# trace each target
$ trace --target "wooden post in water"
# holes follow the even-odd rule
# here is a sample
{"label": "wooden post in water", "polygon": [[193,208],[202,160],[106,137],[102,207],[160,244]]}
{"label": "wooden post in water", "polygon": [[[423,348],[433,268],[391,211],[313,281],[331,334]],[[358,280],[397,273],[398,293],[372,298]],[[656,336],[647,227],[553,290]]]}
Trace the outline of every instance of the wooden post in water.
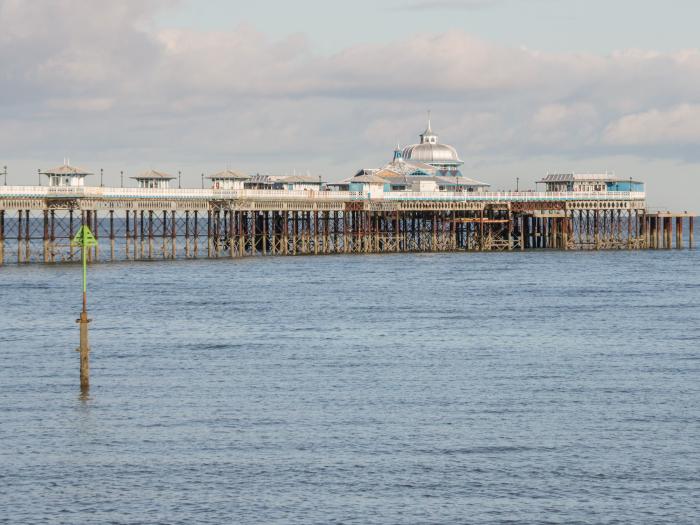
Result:
{"label": "wooden post in water", "polygon": [[[690,216],[688,220],[689,224],[688,223],[689,229],[689,249],[692,249],[694,245],[694,217]],[[0,262],[1,264],[1,260],[0,258]]]}

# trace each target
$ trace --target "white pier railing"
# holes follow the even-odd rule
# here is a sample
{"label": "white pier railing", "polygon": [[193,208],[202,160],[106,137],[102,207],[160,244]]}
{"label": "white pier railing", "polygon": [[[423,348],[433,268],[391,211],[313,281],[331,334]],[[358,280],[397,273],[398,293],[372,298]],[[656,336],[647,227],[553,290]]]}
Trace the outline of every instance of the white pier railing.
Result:
{"label": "white pier railing", "polygon": [[272,200],[282,199],[325,200],[360,200],[409,201],[420,200],[460,202],[469,201],[485,201],[494,202],[523,201],[533,202],[544,201],[579,201],[584,200],[607,201],[637,201],[644,200],[646,196],[644,192],[475,192],[420,192],[404,191],[382,192],[319,191],[311,190],[254,190],[250,189],[232,190],[184,188],[151,189],[147,188],[79,187],[14,186],[0,186],[0,198],[93,198],[116,199],[197,199],[218,200],[241,199]]}

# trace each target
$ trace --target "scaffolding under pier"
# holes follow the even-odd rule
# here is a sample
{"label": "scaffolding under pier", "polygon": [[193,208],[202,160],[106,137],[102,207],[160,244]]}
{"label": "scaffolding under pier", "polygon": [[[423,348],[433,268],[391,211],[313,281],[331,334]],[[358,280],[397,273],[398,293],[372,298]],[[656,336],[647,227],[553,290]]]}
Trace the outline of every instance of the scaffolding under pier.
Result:
{"label": "scaffolding under pier", "polygon": [[137,188],[61,188],[0,186],[0,263],[50,263],[78,261],[80,254],[69,242],[83,224],[90,227],[99,243],[88,253],[89,262],[108,261],[296,255],[463,251],[562,250],[628,250],[694,247],[694,213],[648,212],[643,194],[624,192],[589,193],[569,192],[444,193],[392,192],[376,197],[361,193],[332,191],[147,189]]}

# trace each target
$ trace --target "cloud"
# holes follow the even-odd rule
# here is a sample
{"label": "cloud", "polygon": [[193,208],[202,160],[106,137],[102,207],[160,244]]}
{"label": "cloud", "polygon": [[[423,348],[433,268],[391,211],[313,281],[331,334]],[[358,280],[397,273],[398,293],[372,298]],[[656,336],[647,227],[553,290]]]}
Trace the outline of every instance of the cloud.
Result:
{"label": "cloud", "polygon": [[665,110],[652,110],[624,116],[608,125],[604,133],[604,140],[609,144],[627,146],[690,145],[700,146],[700,104],[684,104]]}
{"label": "cloud", "polygon": [[317,164],[346,173],[354,166],[381,163],[396,143],[414,140],[424,124],[425,109],[432,108],[435,128],[466,157],[519,159],[535,155],[564,155],[581,158],[613,154],[618,148],[631,156],[700,160],[700,153],[686,146],[700,142],[700,50],[661,53],[653,50],[626,50],[606,56],[584,53],[543,53],[535,50],[498,45],[459,31],[409,35],[396,42],[359,44],[330,55],[319,54],[303,34],[274,39],[255,28],[242,25],[226,31],[196,31],[185,29],[157,29],[153,20],[173,3],[167,0],[109,2],[0,0],[0,17],[4,29],[0,34],[0,143],[15,156],[44,155],[62,158],[66,153],[136,159],[146,162],[167,158],[258,165],[268,162]]}

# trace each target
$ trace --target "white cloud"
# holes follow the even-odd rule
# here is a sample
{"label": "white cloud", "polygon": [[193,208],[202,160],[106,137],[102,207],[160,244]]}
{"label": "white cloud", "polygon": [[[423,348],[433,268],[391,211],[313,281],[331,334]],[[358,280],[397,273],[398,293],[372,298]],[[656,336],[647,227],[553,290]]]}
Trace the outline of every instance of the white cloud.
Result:
{"label": "white cloud", "polygon": [[700,145],[700,105],[683,104],[667,110],[652,110],[625,116],[611,123],[606,129],[604,135],[605,141],[613,145],[636,146],[679,145]]}
{"label": "white cloud", "polygon": [[318,162],[324,166],[381,163],[397,142],[413,141],[423,125],[425,110],[433,109],[436,129],[465,155],[498,159],[547,154],[577,156],[610,155],[618,145],[628,154],[666,158],[698,157],[682,145],[698,144],[700,115],[700,50],[688,50],[676,53],[630,50],[604,56],[582,53],[555,54],[497,45],[458,31],[411,35],[394,43],[356,45],[329,56],[318,54],[303,34],[275,40],[252,27],[240,26],[227,31],[156,30],[152,19],[172,2],[167,0],[106,2],[67,0],[35,2],[0,0],[0,62],[0,137],[6,150],[17,156],[41,153],[62,157],[68,152],[150,160],[164,158],[242,162]]}

